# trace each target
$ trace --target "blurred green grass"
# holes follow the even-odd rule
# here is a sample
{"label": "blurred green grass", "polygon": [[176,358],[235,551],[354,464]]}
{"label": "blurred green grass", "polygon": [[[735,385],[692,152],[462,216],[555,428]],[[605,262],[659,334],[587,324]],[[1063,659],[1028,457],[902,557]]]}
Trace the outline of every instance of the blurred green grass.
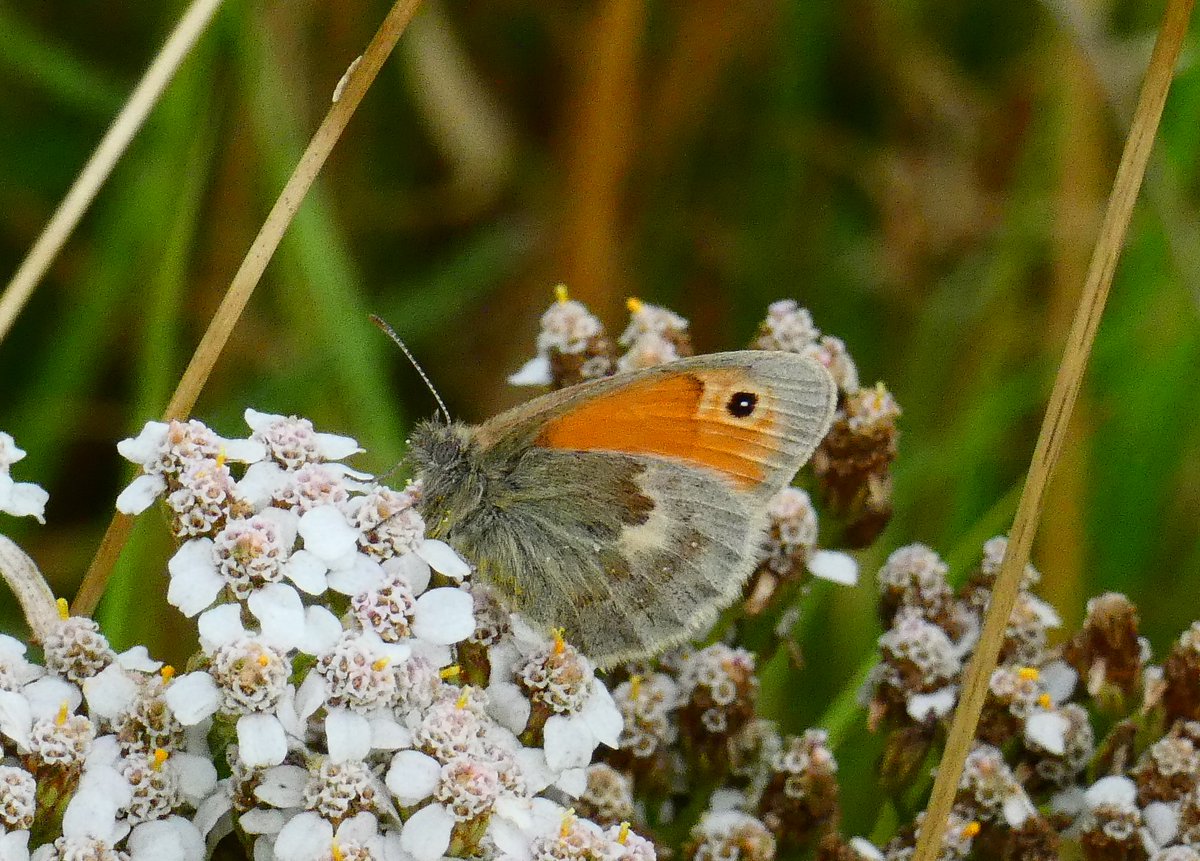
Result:
{"label": "blurred green grass", "polygon": [[[866,382],[884,379],[904,406],[893,524],[861,561],[868,576],[894,547],[920,540],[942,551],[959,574],[1011,516],[1122,139],[1123,107],[1136,88],[1160,5],[964,1],[951,13],[935,2],[796,0],[649,5],[636,33],[598,27],[608,3],[534,7],[499,0],[441,6],[439,20],[466,59],[404,51],[389,63],[294,222],[196,410],[223,434],[238,435],[244,406],[307,416],[366,445],[361,467],[384,471],[402,454],[404,427],[433,408],[415,376],[366,321],[367,310],[387,316],[418,353],[457,415],[474,421],[522,398],[503,379],[526,356],[551,284],[570,276],[578,296],[612,315],[627,294],[670,306],[692,318],[701,349],[743,345],[771,300],[791,295],[811,308],[819,327],[846,340]],[[0,350],[0,422],[31,454],[15,473],[52,491],[46,527],[6,519],[2,526],[42,564],[60,594],[72,595],[129,474],[113,445],[160,412],[208,318],[340,78],[387,9],[378,1],[226,5]],[[1035,556],[1068,624],[1081,617],[1085,597],[1114,588],[1132,596],[1157,654],[1195,617],[1200,581],[1200,435],[1196,414],[1200,360],[1194,235],[1200,196],[1200,75],[1189,58],[1179,73],[1081,401],[1071,455],[1051,490]],[[85,6],[63,0],[0,5],[0,270],[11,274],[183,6],[180,2]],[[876,628],[872,587],[816,588],[799,690],[781,688],[784,673],[765,669],[764,707],[792,729],[818,721],[872,650]],[[157,654],[180,661],[185,626],[162,600],[168,540],[158,514],[143,517],[101,612],[119,646],[146,639]],[[876,745],[856,721],[845,730],[842,767],[848,798],[865,798]],[[466,106],[485,133],[449,151],[437,128],[453,127]],[[450,68],[486,97],[482,105],[422,83]],[[594,160],[579,132],[598,121],[622,157]],[[634,67],[616,81],[593,59],[632,43]],[[604,239],[602,268],[584,266],[582,223]],[[1061,10],[1091,15],[1085,57]],[[847,828],[867,830],[875,813],[850,806]],[[0,629],[20,629],[14,608],[3,604]]]}

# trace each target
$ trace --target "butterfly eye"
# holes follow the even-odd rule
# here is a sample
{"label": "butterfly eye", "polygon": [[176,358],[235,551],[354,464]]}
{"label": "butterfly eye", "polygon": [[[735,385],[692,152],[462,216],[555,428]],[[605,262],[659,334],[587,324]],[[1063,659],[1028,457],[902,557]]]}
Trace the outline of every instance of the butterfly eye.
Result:
{"label": "butterfly eye", "polygon": [[751,415],[754,411],[758,402],[758,396],[750,392],[741,391],[732,395],[725,406],[729,414],[737,418],[745,418]]}

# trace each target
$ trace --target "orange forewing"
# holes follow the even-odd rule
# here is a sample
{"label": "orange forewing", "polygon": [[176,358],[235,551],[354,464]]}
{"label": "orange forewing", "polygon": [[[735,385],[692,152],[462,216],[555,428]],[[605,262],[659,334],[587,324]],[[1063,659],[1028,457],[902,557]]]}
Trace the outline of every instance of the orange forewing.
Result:
{"label": "orange forewing", "polygon": [[[751,383],[743,372],[731,369],[715,369],[658,377],[590,398],[549,422],[541,430],[534,444],[542,447],[584,451],[605,451],[673,458],[716,471],[737,487],[751,490],[767,477],[766,467],[778,452],[775,408],[770,393]],[[750,391],[758,400],[753,415],[738,419],[728,412],[725,406],[731,394]]]}

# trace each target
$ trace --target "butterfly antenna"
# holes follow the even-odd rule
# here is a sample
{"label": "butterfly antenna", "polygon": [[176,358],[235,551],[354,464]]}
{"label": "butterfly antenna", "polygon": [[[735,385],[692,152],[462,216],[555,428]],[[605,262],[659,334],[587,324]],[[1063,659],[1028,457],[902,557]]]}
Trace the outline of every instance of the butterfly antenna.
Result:
{"label": "butterfly antenna", "polygon": [[448,425],[453,422],[445,403],[424,370],[420,365],[408,347],[389,324],[377,315],[369,314],[370,320],[380,329],[401,349],[431,393]]}

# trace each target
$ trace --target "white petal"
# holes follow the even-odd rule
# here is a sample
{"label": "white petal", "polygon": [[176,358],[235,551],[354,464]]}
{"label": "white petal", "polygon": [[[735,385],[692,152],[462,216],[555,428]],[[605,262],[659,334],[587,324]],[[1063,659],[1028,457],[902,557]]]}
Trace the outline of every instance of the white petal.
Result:
{"label": "white petal", "polygon": [[0,734],[7,737],[23,747],[27,747],[29,743],[29,733],[31,729],[33,720],[29,701],[21,693],[0,690]]}
{"label": "white petal", "polygon": [[237,735],[239,747],[239,756],[243,763],[252,767],[261,767],[277,765],[282,763],[287,753],[287,742],[283,727],[276,716],[265,714],[251,714],[240,717],[237,722]]}
{"label": "white petal", "polygon": [[586,766],[589,762],[596,742],[582,721],[573,720],[557,714],[551,716],[546,722],[543,733],[545,754],[548,767],[555,772],[561,772],[566,769]]}
{"label": "white petal", "polygon": [[949,686],[928,694],[914,694],[909,697],[906,704],[906,710],[912,719],[919,722],[924,722],[931,716],[938,718],[944,717],[952,710],[957,700],[957,686]]}
{"label": "white petal", "polygon": [[324,679],[319,673],[309,672],[300,686],[295,699],[294,707],[300,720],[305,721],[320,708],[324,705],[328,693]]}
{"label": "white petal", "polygon": [[318,451],[323,459],[331,461],[341,460],[353,454],[364,451],[355,439],[345,436],[328,433],[319,432],[315,433]]}
{"label": "white petal", "polygon": [[1057,611],[1052,605],[1033,596],[1027,596],[1028,607],[1033,611],[1039,622],[1048,628],[1056,628],[1061,627],[1062,621]]}
{"label": "white petal", "polygon": [[517,684],[510,682],[498,682],[488,686],[488,711],[496,721],[515,734],[522,733],[527,726],[531,711],[531,703]]}
{"label": "white petal", "polygon": [[[390,829],[384,832],[383,839],[383,854],[382,861],[413,861],[412,857],[401,845],[400,831],[396,829]],[[528,861],[528,859],[517,859],[517,861]]]}
{"label": "white petal", "polygon": [[1050,812],[1063,814],[1074,820],[1084,809],[1086,802],[1086,792],[1081,786],[1072,786],[1051,796],[1050,803]]}
{"label": "white petal", "polygon": [[309,777],[307,770],[298,766],[285,764],[268,769],[264,772],[262,779],[253,792],[257,798],[277,808],[297,808],[303,806],[304,789]]}
{"label": "white petal", "polygon": [[540,792],[553,783],[556,775],[547,765],[543,749],[522,747],[517,752],[516,757],[521,769],[521,773],[530,792],[535,793]]}
{"label": "white petal", "polygon": [[376,839],[379,833],[379,822],[373,814],[363,811],[343,821],[338,827],[335,833],[335,838],[340,842],[354,841],[365,844]]}
{"label": "white petal", "polygon": [[528,361],[517,371],[508,377],[508,381],[512,386],[543,386],[552,384],[552,376],[548,357],[544,355],[538,355]]}
{"label": "white petal", "polygon": [[523,810],[525,815],[523,820],[517,821],[510,815],[516,813],[518,800],[509,796],[501,796],[496,803],[493,816],[489,824],[488,832],[491,836],[497,850],[510,857],[528,859],[529,839],[522,825],[526,826],[529,821],[527,810]]}
{"label": "white petal", "polygon": [[298,531],[304,542],[304,548],[328,564],[332,565],[354,552],[357,545],[358,533],[346,521],[345,517],[337,507],[332,505],[323,505],[311,509],[301,516]]}
{"label": "white petal", "polygon": [[160,475],[149,475],[143,474],[134,478],[130,484],[120,492],[115,502],[116,509],[123,514],[136,515],[145,511],[166,489],[165,479]]}
{"label": "white petal", "polygon": [[261,442],[251,439],[220,439],[220,445],[227,460],[241,463],[252,464],[263,460],[267,454],[267,449]]}
{"label": "white petal", "polygon": [[416,600],[412,628],[412,635],[435,644],[448,645],[462,641],[474,633],[473,599],[469,593],[457,588],[446,587],[428,590]]}
{"label": "white petal", "polygon": [[198,620],[199,637],[203,649],[207,652],[213,652],[218,648],[246,637],[247,633],[241,621],[241,604],[221,604],[201,614]]}
{"label": "white petal", "polygon": [[618,746],[618,739],[624,727],[624,721],[607,688],[597,680],[593,680],[591,693],[580,711],[580,717],[598,741],[615,750]]}
{"label": "white petal", "polygon": [[279,833],[288,821],[288,815],[284,811],[265,808],[253,808],[239,816],[238,823],[246,833],[271,835]]}
{"label": "white petal", "polygon": [[123,756],[118,739],[113,735],[106,735],[96,738],[93,742],[92,747],[85,759],[85,769],[100,766],[114,767]]}
{"label": "white petal", "polygon": [[63,703],[67,704],[68,712],[73,714],[83,701],[79,688],[67,681],[53,676],[45,676],[25,686],[22,690],[24,697],[28,700],[33,719],[48,719],[57,715]]}
{"label": "white petal", "polygon": [[138,687],[135,681],[129,677],[119,663],[112,663],[98,674],[83,681],[83,692],[87,701],[90,715],[112,719],[130,708],[138,693]]}
{"label": "white petal", "polygon": [[1065,751],[1066,734],[1070,728],[1070,723],[1067,718],[1058,712],[1050,711],[1038,711],[1028,716],[1025,723],[1024,732],[1025,739],[1031,743],[1054,755],[1062,755]]}
{"label": "white petal", "polygon": [[1136,802],[1137,792],[1136,784],[1129,778],[1122,776],[1108,776],[1097,781],[1086,791],[1085,800],[1089,808],[1107,804],[1125,807],[1133,806]]}
{"label": "white petal", "polygon": [[1005,798],[1002,807],[1004,819],[1010,827],[1016,828],[1023,824],[1027,819],[1036,814],[1036,810],[1024,790],[1019,787]]}
{"label": "white petal", "polygon": [[129,803],[132,797],[132,790],[127,780],[112,767],[102,766],[88,769],[84,772],[77,789],[67,806],[63,819],[62,828],[65,837],[92,837],[113,843],[118,837],[119,827],[116,822],[116,815],[121,808]]}
{"label": "white petal", "polygon": [[25,655],[28,649],[26,645],[16,638],[4,634],[0,634],[0,659],[19,660]]}
{"label": "white petal", "polygon": [[411,654],[419,656],[428,661],[432,667],[439,669],[446,667],[454,663],[454,656],[451,646],[431,643],[427,640],[411,638],[404,642],[411,643]]}
{"label": "white petal", "polygon": [[352,760],[364,760],[370,754],[371,731],[370,724],[367,718],[343,708],[331,708],[325,720],[328,753],[333,762],[344,762]]}
{"label": "white petal", "polygon": [[298,533],[299,515],[293,511],[270,506],[260,512],[255,516],[269,521],[275,525],[279,532],[279,543],[289,549],[294,545]]}
{"label": "white petal", "polygon": [[143,428],[137,437],[121,440],[117,445],[118,452],[126,459],[141,466],[145,466],[157,459],[165,444],[169,427],[166,423],[155,421],[149,421]]}
{"label": "white petal", "polygon": [[0,469],[18,462],[26,456],[26,452],[17,446],[13,437],[9,434],[5,432],[0,432]]}
{"label": "white petal", "polygon": [[217,771],[212,761],[208,757],[182,752],[175,752],[170,755],[167,765],[174,776],[181,793],[194,806],[213,792],[217,784]]}
{"label": "white petal", "polygon": [[194,823],[203,835],[207,836],[232,809],[232,800],[225,788],[224,781],[220,790],[211,795],[200,803],[193,818]]}
{"label": "white petal", "polygon": [[274,845],[275,858],[279,861],[308,861],[327,854],[333,839],[333,826],[314,812],[304,812],[292,818],[279,833]]}
{"label": "white petal", "polygon": [[1180,813],[1176,806],[1157,800],[1146,805],[1142,812],[1147,827],[1156,844],[1161,847],[1171,845],[1175,840],[1179,831]]}
{"label": "white petal", "polygon": [[565,769],[555,782],[555,786],[570,797],[574,798],[583,794],[587,787],[587,773],[585,767]]}
{"label": "white petal", "polygon": [[253,431],[260,432],[266,429],[276,422],[287,420],[288,417],[277,414],[271,414],[258,411],[248,407],[244,412],[243,416],[246,423]]}
{"label": "white petal", "polygon": [[433,794],[440,780],[441,764],[433,758],[416,750],[401,750],[394,756],[385,779],[386,784],[401,806],[410,806],[419,802]]}
{"label": "white petal", "polygon": [[342,627],[336,616],[324,606],[315,605],[305,608],[305,621],[303,637],[296,645],[302,652],[312,655],[319,655],[330,651],[340,638],[342,633]]}
{"label": "white petal", "polygon": [[376,750],[391,751],[410,747],[412,743],[411,733],[408,729],[390,718],[375,718],[370,721],[371,738],[370,747]]}
{"label": "white petal", "polygon": [[419,595],[427,589],[431,576],[431,569],[427,562],[414,552],[410,552],[401,556],[391,557],[382,563],[383,570],[389,574],[399,574],[404,577],[414,595]]}
{"label": "white petal", "polygon": [[159,672],[164,663],[151,659],[145,646],[137,645],[117,655],[118,663],[127,670],[149,673]]}
{"label": "white petal", "polygon": [[1055,704],[1060,704],[1067,701],[1073,694],[1078,682],[1078,672],[1070,665],[1061,659],[1048,662],[1039,669],[1039,682]]}
{"label": "white petal", "polygon": [[327,565],[308,550],[301,549],[292,555],[283,566],[283,573],[300,589],[310,595],[320,595],[324,593],[327,586],[326,579]]}
{"label": "white petal", "polygon": [[177,677],[167,686],[164,696],[166,703],[179,721],[186,726],[197,724],[216,712],[221,702],[221,694],[215,682],[207,672],[194,672]]}
{"label": "white petal", "polygon": [[515,641],[511,638],[506,637],[491,647],[489,656],[490,662],[490,674],[489,678],[491,685],[510,681],[514,674],[518,662],[522,660],[522,655]]}
{"label": "white petal", "polygon": [[710,797],[708,804],[709,811],[716,812],[733,810],[738,811],[745,811],[748,806],[748,800],[743,792],[729,787],[722,787],[714,791]]}
{"label": "white petal", "polygon": [[195,825],[179,816],[171,816],[166,818],[143,823],[137,826],[129,836],[128,847],[131,861],[201,861],[205,856],[204,840]]}
{"label": "white petal", "polygon": [[844,585],[852,586],[858,583],[858,566],[856,561],[847,554],[839,552],[823,550],[819,550],[809,556],[807,567],[814,576]]}
{"label": "white petal", "polygon": [[213,551],[213,541],[208,538],[198,538],[184,543],[167,564],[170,577],[168,588],[168,601],[187,616],[193,616],[210,606],[226,583],[218,572]]}
{"label": "white petal", "polygon": [[247,602],[250,612],[261,622],[263,641],[286,652],[296,646],[304,637],[306,622],[304,607],[298,594],[294,588],[283,583],[270,583],[251,593]]}
{"label": "white petal", "polygon": [[15,482],[10,487],[7,498],[2,507],[4,511],[16,517],[32,516],[40,523],[45,524],[44,514],[45,506],[49,498],[49,493],[36,484],[24,482]]}
{"label": "white petal", "polygon": [[433,539],[426,539],[418,547],[416,551],[433,569],[455,580],[460,580],[470,574],[470,567],[447,543]]}
{"label": "white petal", "polygon": [[414,813],[404,824],[401,834],[401,847],[411,854],[416,861],[436,861],[441,858],[449,846],[451,834],[456,820],[453,815],[440,804],[430,804]]}
{"label": "white petal", "polygon": [[355,552],[343,560],[343,564],[330,571],[327,580],[329,588],[345,595],[356,595],[379,588],[384,583],[384,572],[379,563],[362,553]]}
{"label": "white petal", "polygon": [[276,462],[264,460],[250,465],[243,476],[237,483],[238,495],[247,501],[255,511],[264,509],[269,505],[273,497],[286,483],[288,479],[287,473]]}
{"label": "white petal", "polygon": [[884,861],[885,856],[872,842],[861,837],[853,837],[848,842],[849,847],[861,858],[870,859],[870,861]]}

